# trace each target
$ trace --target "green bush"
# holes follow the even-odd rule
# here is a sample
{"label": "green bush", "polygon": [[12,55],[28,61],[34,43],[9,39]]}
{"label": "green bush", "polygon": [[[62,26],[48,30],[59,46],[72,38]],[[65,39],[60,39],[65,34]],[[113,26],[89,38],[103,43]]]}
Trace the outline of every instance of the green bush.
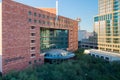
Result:
{"label": "green bush", "polygon": [[23,71],[18,72],[14,72],[16,71],[10,73],[3,77],[3,80],[120,80],[120,63],[116,62],[112,62],[110,63],[105,61],[98,58],[95,58],[88,55],[83,54],[81,53],[85,50],[82,49],[78,49],[80,50],[76,51],[77,56],[75,57],[78,57],[74,60],[71,60],[64,62],[60,64],[45,64],[41,66],[38,65],[34,67],[31,67]]}

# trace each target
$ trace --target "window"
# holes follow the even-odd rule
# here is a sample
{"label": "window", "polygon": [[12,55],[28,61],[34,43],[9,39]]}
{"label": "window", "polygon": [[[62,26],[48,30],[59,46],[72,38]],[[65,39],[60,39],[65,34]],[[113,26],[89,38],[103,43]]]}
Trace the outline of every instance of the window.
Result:
{"label": "window", "polygon": [[32,15],[32,12],[30,11],[29,10],[28,15]]}
{"label": "window", "polygon": [[34,60],[34,64],[35,63],[38,61]]}
{"label": "window", "polygon": [[105,57],[106,60],[109,61],[109,57]]}
{"label": "window", "polygon": [[32,22],[32,19],[29,18],[28,21],[31,22]]}
{"label": "window", "polygon": [[43,24],[45,24],[45,21],[43,21]]}
{"label": "window", "polygon": [[40,19],[39,22],[40,23],[41,23]]}
{"label": "window", "polygon": [[43,18],[45,18],[45,15],[43,15]]}
{"label": "window", "polygon": [[31,60],[30,62],[29,60],[29,64],[32,64]]}
{"label": "window", "polygon": [[35,54],[31,54],[31,57],[35,57]]}
{"label": "window", "polygon": [[35,50],[35,47],[31,47],[31,50]]}
{"label": "window", "polygon": [[49,19],[49,16],[47,16],[47,19]]}
{"label": "window", "polygon": [[39,14],[39,17],[41,17],[41,14]]}
{"label": "window", "polygon": [[105,59],[103,58],[105,57],[101,56],[102,59]]}
{"label": "window", "polygon": [[37,23],[37,20],[34,20],[34,23]]}
{"label": "window", "polygon": [[35,36],[35,33],[31,33],[31,36]]}
{"label": "window", "polygon": [[41,59],[38,60],[41,61]]}
{"label": "window", "polygon": [[37,16],[37,13],[35,11],[34,16]]}
{"label": "window", "polygon": [[95,54],[92,54],[93,57],[95,57]]}
{"label": "window", "polygon": [[51,22],[47,22],[47,25],[51,24],[49,23]]}
{"label": "window", "polygon": [[35,40],[31,40],[31,43],[35,43]]}
{"label": "window", "polygon": [[31,29],[35,29],[35,26],[31,26]]}
{"label": "window", "polygon": [[99,55],[96,55],[97,58],[99,58]]}
{"label": "window", "polygon": [[90,53],[87,55],[92,55]]}

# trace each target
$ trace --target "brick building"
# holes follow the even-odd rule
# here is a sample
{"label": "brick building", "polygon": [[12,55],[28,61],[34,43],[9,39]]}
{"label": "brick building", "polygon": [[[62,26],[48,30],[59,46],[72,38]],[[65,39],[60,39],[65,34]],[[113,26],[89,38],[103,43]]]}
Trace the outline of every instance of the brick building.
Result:
{"label": "brick building", "polygon": [[51,8],[46,9],[42,8],[43,9],[38,8],[34,8],[11,0],[2,0],[2,3],[0,3],[0,71],[4,73],[5,73],[11,70],[20,70],[25,68],[29,66],[29,65],[33,65],[37,63],[39,64],[43,64],[44,62],[44,54],[43,56],[42,52],[48,49],[55,48],[62,49],[66,49],[70,51],[72,51],[77,50],[78,46],[78,22],[75,20],[74,20],[61,16],[58,17],[58,21],[56,23],[55,17],[56,19],[55,9],[49,9]]}

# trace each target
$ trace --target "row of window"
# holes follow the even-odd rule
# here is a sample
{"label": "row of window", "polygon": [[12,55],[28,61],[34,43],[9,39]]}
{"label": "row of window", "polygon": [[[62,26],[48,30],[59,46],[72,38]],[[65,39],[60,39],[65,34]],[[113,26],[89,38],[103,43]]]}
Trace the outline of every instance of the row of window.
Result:
{"label": "row of window", "polygon": [[[29,34],[32,36],[30,37],[35,37],[37,35],[35,34],[37,33],[33,32]],[[37,47],[34,46],[30,47],[30,50],[34,51],[36,48]],[[35,30],[35,26],[31,26],[30,29],[31,30]],[[35,53],[32,53],[31,56],[33,58],[36,56]],[[32,44],[36,42],[36,41],[32,39],[31,42]]]}
{"label": "row of window", "polygon": [[32,20],[30,17],[28,20],[28,22],[32,22],[41,24],[48,25],[55,25],[59,26],[57,25],[62,26],[68,27],[68,25],[73,26],[71,22],[71,24],[65,24],[67,25],[63,24],[57,24],[59,23],[55,24],[55,22],[44,21],[38,20],[34,19],[36,20]]}
{"label": "row of window", "polygon": [[120,9],[119,7],[119,3],[120,1],[114,1],[114,11],[116,11]]}
{"label": "row of window", "polygon": [[[45,33],[47,34],[44,33],[39,34],[43,37],[47,37],[48,36],[52,38],[53,38],[57,39],[54,37],[54,33]],[[62,38],[63,36],[63,38],[68,36],[68,34],[60,33],[58,34],[57,32],[56,36],[58,36]]]}
{"label": "row of window", "polygon": [[[39,62],[41,62],[41,59],[37,60],[34,60],[33,64]],[[29,61],[29,64],[32,64],[32,61]]]}
{"label": "row of window", "polygon": [[45,54],[46,57],[54,57],[52,58],[57,57],[62,57],[63,55],[62,54],[58,55],[57,55]]}
{"label": "row of window", "polygon": [[111,20],[112,18],[112,14],[108,14],[106,15],[98,16],[94,18],[94,20],[95,22],[100,21],[107,20]]}
{"label": "row of window", "polygon": [[48,42],[46,41],[50,41],[53,42],[51,41],[60,42],[67,41],[69,39],[67,38],[53,38],[55,37],[45,38],[41,37],[41,39],[39,40],[43,41]]}
{"label": "row of window", "polygon": [[99,44],[101,46],[112,47],[120,48],[120,45],[111,45]]}
{"label": "row of window", "polygon": [[109,57],[106,57],[99,55],[89,53],[89,55],[93,56],[94,57],[103,59],[109,61]]}
{"label": "row of window", "polygon": [[[36,12],[32,13],[30,10],[28,13],[29,17],[31,15],[35,15],[33,16],[38,17],[36,16],[44,18],[51,20],[54,20],[55,22],[56,18],[57,17],[51,17],[47,15],[43,14],[37,14]],[[58,18],[58,21],[70,24],[71,22],[72,24],[72,21],[64,19],[65,18],[62,19]],[[31,22],[31,19],[30,20]]]}
{"label": "row of window", "polygon": [[28,15],[34,15],[36,18],[36,16],[49,19],[50,17],[46,15],[42,14],[37,14],[36,12],[32,13],[30,10],[28,13]]}
{"label": "row of window", "polygon": [[47,22],[39,20],[35,20],[37,19],[33,20],[30,18],[29,17],[28,22],[31,22],[43,24],[48,24],[49,26],[50,22],[49,21]]}
{"label": "row of window", "polygon": [[116,49],[112,49],[114,50],[110,49],[106,48],[107,49],[100,47],[100,50],[113,52],[118,53],[120,52],[120,50]]}

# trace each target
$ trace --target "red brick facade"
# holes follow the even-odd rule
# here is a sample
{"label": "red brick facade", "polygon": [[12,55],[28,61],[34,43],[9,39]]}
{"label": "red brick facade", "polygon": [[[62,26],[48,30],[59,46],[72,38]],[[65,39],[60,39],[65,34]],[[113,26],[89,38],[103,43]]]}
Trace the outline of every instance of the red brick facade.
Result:
{"label": "red brick facade", "polygon": [[[65,29],[69,30],[69,45],[68,50],[72,51],[77,50],[78,46],[78,22],[76,21],[65,17],[59,16],[59,20],[57,24],[55,23],[55,19],[56,15],[42,10],[24,5],[10,0],[3,0],[2,3],[2,72],[5,73],[11,70],[17,69],[18,70],[23,69],[35,63],[43,64],[44,62],[44,55],[42,54],[40,54],[40,27],[50,28],[61,29]],[[35,36],[31,36],[31,33],[35,33]],[[35,42],[31,44],[31,40],[35,40]],[[31,47],[35,47],[35,50],[31,50]],[[32,29],[31,30],[31,26],[33,26],[36,28]],[[34,54],[34,57],[31,57],[32,54]]]}
{"label": "red brick facade", "polygon": [[51,13],[56,14],[56,8],[38,8],[40,9]]}

